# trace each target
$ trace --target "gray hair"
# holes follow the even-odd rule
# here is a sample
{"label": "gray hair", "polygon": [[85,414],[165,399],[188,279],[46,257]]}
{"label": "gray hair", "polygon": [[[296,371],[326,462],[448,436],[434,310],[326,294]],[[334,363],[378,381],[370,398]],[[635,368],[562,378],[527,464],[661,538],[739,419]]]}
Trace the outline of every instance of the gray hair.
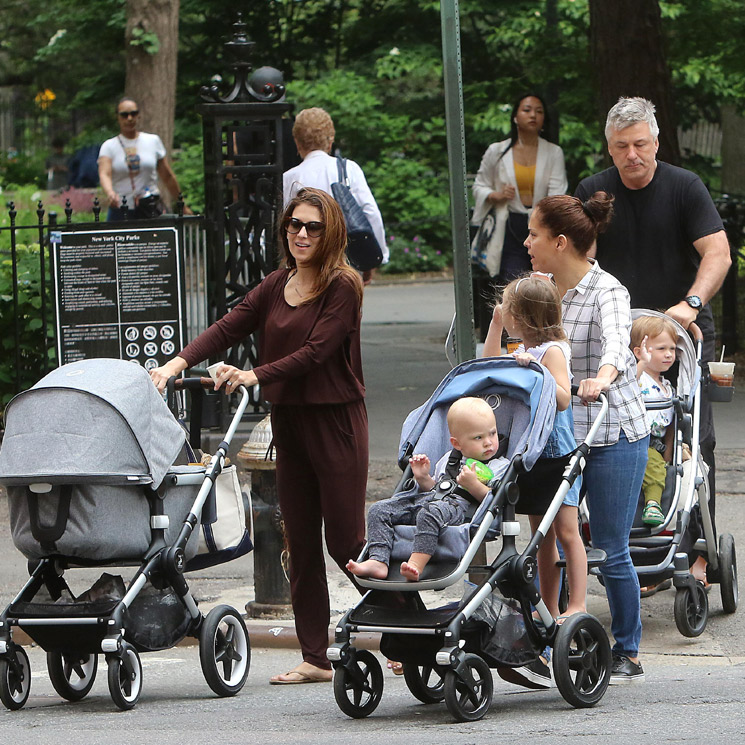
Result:
{"label": "gray hair", "polygon": [[659,128],[655,115],[655,105],[650,101],[640,97],[633,97],[627,98],[621,97],[608,113],[605,128],[605,135],[608,140],[612,131],[621,130],[638,123],[645,122],[649,125],[651,135],[656,138],[659,134]]}

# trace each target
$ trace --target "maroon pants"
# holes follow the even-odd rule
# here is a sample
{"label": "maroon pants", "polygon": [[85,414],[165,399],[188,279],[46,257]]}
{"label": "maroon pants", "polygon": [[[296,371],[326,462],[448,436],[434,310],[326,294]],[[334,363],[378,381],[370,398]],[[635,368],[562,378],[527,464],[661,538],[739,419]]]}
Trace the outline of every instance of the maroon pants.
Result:
{"label": "maroon pants", "polygon": [[368,422],[364,399],[352,403],[302,406],[276,405],[272,407],[272,428],[276,450],[276,473],[277,491],[290,553],[290,573],[291,595],[297,633],[304,660],[320,668],[331,668],[326,656],[330,610],[322,537],[323,529],[329,555],[346,573],[345,564],[350,558],[356,559],[364,545],[365,531],[365,499],[368,470]]}

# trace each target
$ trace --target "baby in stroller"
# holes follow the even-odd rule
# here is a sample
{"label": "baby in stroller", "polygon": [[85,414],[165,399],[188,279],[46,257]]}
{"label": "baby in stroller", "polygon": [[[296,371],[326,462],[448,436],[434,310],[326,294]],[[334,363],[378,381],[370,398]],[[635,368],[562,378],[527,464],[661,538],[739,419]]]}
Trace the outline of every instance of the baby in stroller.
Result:
{"label": "baby in stroller", "polygon": [[[461,524],[444,526],[431,559],[415,581],[400,575],[398,562],[408,562],[416,538],[414,525],[393,525],[388,572],[384,579],[357,575],[357,584],[369,590],[337,623],[334,641],[326,653],[334,668],[334,694],[340,710],[352,717],[367,717],[381,701],[384,683],[382,667],[372,651],[355,647],[355,636],[360,633],[381,633],[380,651],[387,659],[402,662],[405,683],[415,697],[424,703],[444,702],[458,721],[474,721],[484,716],[490,706],[493,690],[492,670],[518,669],[535,661],[548,645],[553,647],[552,662],[558,691],[572,706],[594,706],[605,693],[610,675],[611,653],[603,626],[587,613],[577,613],[558,625],[536,587],[538,549],[554,521],[566,495],[582,471],[583,463],[608,408],[605,398],[596,421],[570,458],[539,525],[521,552],[515,543],[521,532],[514,508],[520,497],[519,477],[534,468],[552,431],[556,409],[556,382],[544,367],[531,360],[524,368],[513,357],[475,359],[462,363],[449,372],[426,403],[409,414],[403,426],[398,461],[404,472],[399,492],[412,474],[411,455],[425,452],[431,461],[438,462],[453,449],[452,436],[464,447],[456,430],[445,424],[453,404],[476,397],[494,411],[488,425],[503,435],[507,468],[491,480],[472,517]],[[440,606],[436,596],[422,594],[455,586],[467,573],[471,572],[460,599]],[[473,561],[488,541],[494,541],[493,559],[484,565]],[[503,455],[492,443],[482,446],[481,458]],[[367,545],[355,563],[362,565],[371,557]],[[463,473],[460,454],[450,481]],[[409,492],[423,496],[418,483]],[[542,622],[538,623],[532,612],[536,610]]]}
{"label": "baby in stroller", "polygon": [[374,504],[368,513],[368,559],[361,562],[349,561],[346,568],[356,576],[385,579],[388,575],[393,537],[394,525],[417,525],[411,556],[401,564],[400,574],[408,580],[416,582],[435,551],[440,534],[445,527],[464,523],[473,516],[476,507],[490,491],[488,484],[502,476],[510,462],[502,455],[506,448],[500,445],[494,411],[483,399],[471,396],[458,399],[450,407],[447,414],[447,424],[453,451],[442,456],[436,465],[434,476],[430,475],[430,459],[425,453],[414,454],[410,459],[412,473],[418,487],[418,492],[404,492]]}

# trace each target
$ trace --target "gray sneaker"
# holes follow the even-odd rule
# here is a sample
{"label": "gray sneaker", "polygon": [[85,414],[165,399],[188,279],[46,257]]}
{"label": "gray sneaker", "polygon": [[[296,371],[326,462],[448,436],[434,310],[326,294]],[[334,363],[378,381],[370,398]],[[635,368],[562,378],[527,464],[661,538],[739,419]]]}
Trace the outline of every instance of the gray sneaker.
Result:
{"label": "gray sneaker", "polygon": [[635,683],[644,681],[645,675],[641,664],[632,662],[627,656],[614,653],[613,655],[610,679],[610,685],[619,684]]}
{"label": "gray sneaker", "polygon": [[501,667],[497,669],[499,676],[503,679],[514,684],[533,689],[545,689],[549,688],[553,685],[549,666],[544,663],[539,657],[538,659],[526,665],[516,668]]}

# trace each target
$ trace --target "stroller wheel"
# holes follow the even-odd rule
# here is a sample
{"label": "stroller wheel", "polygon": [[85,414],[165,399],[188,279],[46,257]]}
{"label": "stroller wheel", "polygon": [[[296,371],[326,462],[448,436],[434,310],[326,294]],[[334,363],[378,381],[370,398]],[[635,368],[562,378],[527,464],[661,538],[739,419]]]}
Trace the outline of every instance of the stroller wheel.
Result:
{"label": "stroller wheel", "polygon": [[729,534],[722,534],[719,540],[720,588],[723,610],[727,613],[734,613],[737,608],[739,596],[735,544],[733,536]]}
{"label": "stroller wheel", "polygon": [[609,683],[612,657],[607,635],[603,627],[596,618],[588,614],[583,613],[569,616],[559,628],[554,644],[553,659],[554,678],[560,693],[567,702],[576,708],[587,708],[599,703],[606,691]]}
{"label": "stroller wheel", "polygon": [[95,681],[98,664],[98,656],[94,654],[64,653],[49,650],[47,654],[47,666],[50,679],[55,691],[63,698],[69,701],[78,701],[83,699],[90,691]]}
{"label": "stroller wheel", "polygon": [[468,653],[458,665],[455,670],[448,670],[445,677],[444,690],[445,702],[450,713],[458,721],[476,721],[484,717],[491,704],[493,689],[493,680],[491,671],[487,663],[477,655]]}
{"label": "stroller wheel", "polygon": [[405,682],[411,693],[421,702],[427,704],[440,703],[444,698],[444,671],[439,665],[420,665],[409,663],[404,663],[403,668]]}
{"label": "stroller wheel", "polygon": [[142,675],[142,667],[138,652],[129,644],[123,641],[121,652],[108,657],[108,684],[111,697],[115,705],[122,710],[132,709],[136,704],[141,693]]}
{"label": "stroller wheel", "polygon": [[10,710],[18,710],[24,706],[29,696],[31,683],[30,664],[26,653],[21,646],[11,643],[7,654],[0,659],[0,699],[6,708]]}
{"label": "stroller wheel", "polygon": [[200,629],[199,644],[200,662],[205,679],[212,690],[220,697],[227,697],[236,695],[244,685],[249,672],[251,656],[250,643],[247,630],[240,614],[230,605],[221,605],[212,609],[206,617]]}
{"label": "stroller wheel", "polygon": [[336,701],[341,711],[353,718],[363,718],[372,713],[377,707],[382,697],[383,689],[383,673],[380,663],[374,655],[367,650],[352,651],[350,662],[336,667],[333,679],[333,688]]}
{"label": "stroller wheel", "polygon": [[681,634],[687,637],[697,637],[705,630],[708,620],[708,596],[702,583],[696,581],[694,585],[678,589],[676,595],[674,605],[674,615],[677,627]]}

